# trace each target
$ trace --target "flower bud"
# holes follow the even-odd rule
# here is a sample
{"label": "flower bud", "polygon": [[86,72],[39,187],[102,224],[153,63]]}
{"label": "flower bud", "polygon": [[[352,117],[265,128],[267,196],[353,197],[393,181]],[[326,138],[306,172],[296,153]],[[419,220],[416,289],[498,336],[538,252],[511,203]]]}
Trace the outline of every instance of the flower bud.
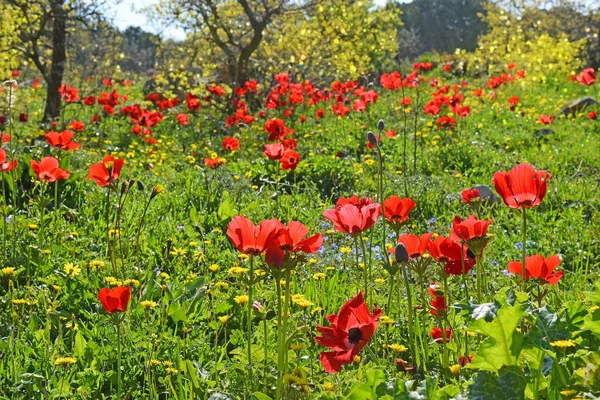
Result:
{"label": "flower bud", "polygon": [[164,186],[160,184],[158,184],[154,186],[151,196],[151,199],[155,197],[159,194],[164,191]]}
{"label": "flower bud", "polygon": [[395,254],[396,262],[399,263],[404,263],[408,262],[409,258],[408,253],[404,244],[400,243],[396,246],[395,250]]}
{"label": "flower bud", "polygon": [[252,305],[253,310],[257,312],[261,312],[265,309],[264,308],[259,301],[254,301]]}
{"label": "flower bud", "polygon": [[142,181],[140,180],[136,180],[137,189],[140,191],[144,191],[145,187]]}
{"label": "flower bud", "polygon": [[121,185],[121,195],[126,194],[129,188],[129,181],[125,180],[124,180]]}
{"label": "flower bud", "polygon": [[372,131],[368,131],[367,133],[367,137],[369,142],[372,146],[378,146],[378,140],[374,133]]}
{"label": "flower bud", "polygon": [[381,118],[378,122],[377,127],[379,131],[383,131],[385,127],[384,120],[382,119]]}

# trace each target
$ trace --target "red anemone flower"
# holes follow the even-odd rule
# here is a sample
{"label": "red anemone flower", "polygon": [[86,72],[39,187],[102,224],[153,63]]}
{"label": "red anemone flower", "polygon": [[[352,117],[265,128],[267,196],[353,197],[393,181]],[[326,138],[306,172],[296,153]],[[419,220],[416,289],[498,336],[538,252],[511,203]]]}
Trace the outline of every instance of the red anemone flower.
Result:
{"label": "red anemone flower", "polygon": [[281,164],[281,168],[284,170],[295,170],[300,160],[300,156],[297,152],[292,149],[288,149],[284,151],[282,156],[279,160]]}
{"label": "red anemone flower", "polygon": [[378,217],[380,212],[380,208],[379,204],[365,202],[365,197],[359,204],[347,203],[346,204],[338,202],[335,209],[327,210],[323,212],[323,216],[332,222],[338,231],[355,235],[371,228],[374,224]]}
{"label": "red anemone flower", "polygon": [[224,150],[233,151],[239,149],[240,145],[239,139],[230,137],[231,136],[227,136],[222,142],[222,146]]}
{"label": "red anemone flower", "polygon": [[416,204],[412,199],[408,198],[401,198],[397,196],[392,196],[389,198],[384,200],[384,215],[388,222],[394,226],[397,227],[409,220],[408,215],[416,205]]}
{"label": "red anemone flower", "polygon": [[316,252],[321,246],[323,242],[323,238],[321,232],[307,238],[304,237],[309,233],[308,228],[301,223],[296,221],[290,221],[287,227],[286,225],[279,223],[278,233],[268,246],[265,258],[266,262],[272,267],[282,267],[286,252],[290,253],[301,252],[311,254]]}
{"label": "red anemone flower", "polygon": [[404,234],[398,239],[398,243],[402,243],[406,249],[407,252],[410,259],[416,259],[422,256],[428,249],[430,244],[430,240],[434,233],[426,233],[419,236],[412,234]]}
{"label": "red anemone flower", "polygon": [[59,87],[58,92],[60,93],[60,97],[67,103],[72,103],[80,100],[78,89],[75,88],[65,84],[63,84]]}
{"label": "red anemone flower", "polygon": [[103,158],[102,162],[90,166],[90,172],[87,179],[95,180],[98,186],[105,186],[115,184],[120,176],[125,160],[123,159],[115,159],[113,156],[109,155]]}
{"label": "red anemone flower", "polygon": [[102,288],[99,293],[98,298],[102,304],[103,308],[109,313],[120,312],[125,312],[130,298],[130,287],[118,286],[112,289],[106,288]]}
{"label": "red anemone flower", "polygon": [[462,191],[461,196],[462,194],[462,202],[467,204],[471,203],[480,199],[480,193],[479,189],[475,188],[470,188]]}
{"label": "red anemone flower", "polygon": [[437,316],[439,312],[441,314],[439,315],[444,315],[447,310],[447,305],[446,298],[443,296],[435,296],[433,300],[430,303],[432,309],[430,310],[430,314],[434,316]]}
{"label": "red anemone flower", "polygon": [[473,253],[467,249],[468,247],[453,240],[442,236],[438,236],[429,244],[429,253],[436,261],[444,265],[444,272],[448,275],[463,275],[469,272],[475,264],[476,259]]}
{"label": "red anemone flower", "polygon": [[596,82],[596,78],[594,69],[590,67],[583,70],[581,74],[576,76],[575,79],[580,83],[587,86],[591,86],[592,85]]}
{"label": "red anemone flower", "polygon": [[[435,343],[444,343],[444,338],[442,329],[438,327],[433,327],[430,332],[430,335]],[[445,342],[449,342],[451,338],[455,337],[454,336],[452,332],[451,328],[446,328],[445,333]]]}
{"label": "red anemone flower", "polygon": [[10,171],[15,168],[16,168],[18,164],[17,160],[13,160],[8,162],[6,162],[6,152],[4,149],[0,148],[0,171]]}
{"label": "red anemone flower", "polygon": [[489,226],[494,220],[478,220],[475,216],[471,215],[465,221],[459,216],[455,216],[453,223],[453,229],[451,235],[454,240],[459,241],[463,241],[474,254],[480,254],[487,243],[487,230]]}
{"label": "red anemone flower", "polygon": [[352,363],[355,356],[357,356],[362,348],[368,343],[375,332],[378,324],[378,320],[382,313],[381,309],[375,308],[372,315],[369,311],[364,300],[362,291],[357,296],[347,301],[341,308],[338,314],[327,315],[327,318],[330,323],[330,327],[317,326],[317,331],[323,335],[314,339],[321,345],[330,348],[333,352],[320,352],[320,360],[326,372],[333,373],[337,373],[343,365]]}
{"label": "red anemone flower", "polygon": [[280,160],[283,155],[285,151],[285,146],[281,143],[276,143],[272,144],[266,144],[264,145],[265,149],[263,153],[265,155],[271,160]]}
{"label": "red anemone flower", "polygon": [[264,252],[269,244],[277,235],[281,227],[281,223],[275,219],[261,221],[260,226],[255,226],[251,220],[243,216],[235,216],[229,224],[227,231],[227,235],[235,247],[242,253],[252,255],[258,255]]}
{"label": "red anemone flower", "polygon": [[[560,265],[560,257],[556,255],[552,255],[544,259],[541,255],[537,254],[526,258],[525,264],[526,274],[526,280],[536,278],[545,281],[545,284],[553,285],[557,284],[564,275],[563,271],[554,271]],[[514,261],[508,264],[508,271],[515,274],[522,276],[522,262]]]}
{"label": "red anemone flower", "polygon": [[547,190],[547,181],[552,175],[546,170],[535,171],[531,165],[524,163],[516,166],[509,172],[496,172],[493,177],[492,181],[498,194],[502,197],[505,204],[509,207],[514,209],[529,208],[536,207],[542,202]]}
{"label": "red anemone flower", "polygon": [[59,162],[56,158],[52,157],[44,157],[38,162],[32,159],[30,162],[34,172],[40,180],[48,182],[54,182],[60,179],[67,179],[71,172],[63,170],[59,167]]}
{"label": "red anemone flower", "polygon": [[69,130],[64,131],[59,133],[59,132],[52,131],[45,134],[45,136],[47,143],[54,147],[64,150],[69,151],[76,150],[80,148],[80,144],[72,141],[73,137],[73,132]]}

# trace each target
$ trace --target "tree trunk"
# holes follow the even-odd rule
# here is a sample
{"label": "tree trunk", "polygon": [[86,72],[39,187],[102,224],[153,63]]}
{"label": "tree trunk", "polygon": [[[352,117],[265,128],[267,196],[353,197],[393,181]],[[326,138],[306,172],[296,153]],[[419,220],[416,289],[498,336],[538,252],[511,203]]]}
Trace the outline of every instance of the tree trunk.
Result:
{"label": "tree trunk", "polygon": [[61,99],[58,91],[61,86],[66,65],[66,16],[63,7],[65,0],[52,0],[53,27],[52,30],[52,48],[51,69],[45,78],[47,84],[46,105],[43,121],[54,120],[60,115]]}

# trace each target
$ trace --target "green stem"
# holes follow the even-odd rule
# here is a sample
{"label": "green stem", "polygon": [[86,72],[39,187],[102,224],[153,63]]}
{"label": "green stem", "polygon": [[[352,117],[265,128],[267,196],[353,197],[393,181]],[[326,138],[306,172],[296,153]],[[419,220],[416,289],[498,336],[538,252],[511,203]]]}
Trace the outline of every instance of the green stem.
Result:
{"label": "green stem", "polygon": [[523,290],[526,291],[526,231],[527,227],[526,212],[526,208],[522,206],[522,218],[523,216],[522,223],[522,274]]}
{"label": "green stem", "polygon": [[120,326],[120,322],[116,316],[116,320],[115,325],[117,333],[117,347],[118,351],[117,366],[117,385],[118,399],[121,399],[121,384],[122,386],[121,377],[121,343]]}
{"label": "green stem", "polygon": [[390,316],[391,316],[391,301],[393,294],[394,285],[394,281],[395,273],[394,275],[390,274],[390,282],[388,300],[386,310],[387,315]]}
{"label": "green stem", "polygon": [[277,361],[278,371],[277,390],[277,394],[276,398],[280,398],[281,392],[283,388],[283,365],[282,359],[283,355],[282,346],[282,315],[281,286],[281,273],[274,273],[274,278],[276,282],[277,308],[277,331],[278,335],[277,346]]}
{"label": "green stem", "polygon": [[[369,293],[368,288],[368,284],[370,277],[371,273],[370,268],[370,264],[368,268],[367,265],[367,261],[366,250],[363,238],[361,232],[359,241],[360,240],[362,252],[363,260],[363,269],[364,289],[365,293],[364,298],[368,300],[368,295]],[[370,299],[368,303],[372,304],[372,299]]]}
{"label": "green stem", "polygon": [[483,273],[481,265],[481,256],[480,254],[476,254],[476,270],[477,296],[477,300],[479,304],[482,304],[482,287]]}
{"label": "green stem", "polygon": [[410,285],[408,271],[406,266],[401,266],[407,297],[408,309],[407,318],[408,316],[409,345],[413,360],[413,362],[417,363],[417,358],[414,339],[413,320],[413,313],[412,294],[410,289]]}
{"label": "green stem", "polygon": [[250,380],[250,384],[252,387],[252,333],[251,329],[252,327],[253,295],[253,277],[254,273],[253,268],[253,263],[254,255],[250,255],[250,262],[248,290],[248,299],[247,322],[247,353],[249,370]]}

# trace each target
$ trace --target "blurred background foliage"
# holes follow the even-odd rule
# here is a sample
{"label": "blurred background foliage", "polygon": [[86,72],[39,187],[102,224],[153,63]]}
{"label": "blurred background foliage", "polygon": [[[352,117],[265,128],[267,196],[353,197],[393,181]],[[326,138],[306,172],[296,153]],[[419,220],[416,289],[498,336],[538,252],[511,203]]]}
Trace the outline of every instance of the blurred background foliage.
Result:
{"label": "blurred background foliage", "polygon": [[[370,83],[378,73],[405,68],[416,59],[451,65],[455,74],[487,75],[503,70],[508,59],[527,71],[528,79],[541,80],[552,74],[569,74],[584,66],[598,68],[600,64],[600,15],[598,2],[567,0],[415,0],[409,3],[389,2],[383,6],[376,6],[372,0],[249,0],[203,1],[161,0],[144,12],[165,26],[175,26],[186,31],[186,40],[175,41],[132,26],[121,32],[102,12],[108,1],[48,0],[7,0],[0,3],[0,76],[7,80],[15,69],[20,71],[20,81],[29,82],[46,75],[46,85],[50,87],[56,41],[62,33],[66,47],[66,60],[63,81],[76,84],[91,78],[128,79],[170,73],[180,84],[182,79],[192,89],[210,81],[237,86],[250,77],[268,83],[276,72],[289,72],[297,79],[309,79],[321,84],[333,79],[362,79]],[[64,21],[64,32],[59,32],[56,22]]]}

